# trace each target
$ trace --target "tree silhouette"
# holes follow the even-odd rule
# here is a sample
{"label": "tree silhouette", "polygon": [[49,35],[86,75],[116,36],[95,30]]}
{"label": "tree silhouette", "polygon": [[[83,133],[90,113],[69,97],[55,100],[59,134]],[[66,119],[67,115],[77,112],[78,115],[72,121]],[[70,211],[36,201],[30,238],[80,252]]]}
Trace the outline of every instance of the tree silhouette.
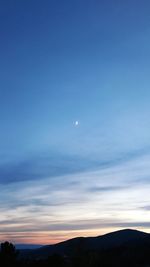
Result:
{"label": "tree silhouette", "polygon": [[8,242],[3,242],[5,243],[1,243],[0,258],[0,266],[4,266],[8,267],[11,266],[15,266],[16,264],[17,257],[18,253],[16,250],[14,245],[13,244]]}

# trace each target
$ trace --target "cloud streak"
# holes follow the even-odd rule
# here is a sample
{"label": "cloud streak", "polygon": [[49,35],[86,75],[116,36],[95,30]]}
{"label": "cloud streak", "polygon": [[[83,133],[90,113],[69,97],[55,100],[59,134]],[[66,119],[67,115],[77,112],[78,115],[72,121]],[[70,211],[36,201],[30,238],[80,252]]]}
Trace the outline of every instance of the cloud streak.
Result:
{"label": "cloud streak", "polygon": [[101,157],[97,157],[91,156],[86,158],[78,155],[72,155],[50,151],[41,152],[38,154],[23,160],[17,162],[7,163],[4,164],[3,161],[0,165],[0,183],[2,184],[17,183],[15,182],[38,180],[43,179],[49,177],[53,178],[55,177],[74,174],[99,169],[103,169],[112,168],[113,166],[117,166],[133,160],[144,155],[149,154],[149,148],[145,148],[137,150],[127,153],[121,153],[116,156],[112,158],[101,159]]}
{"label": "cloud streak", "polygon": [[[33,236],[33,241],[40,243],[40,239],[38,239],[38,233],[46,233],[49,238],[47,241],[46,234],[44,234],[45,242],[51,242],[54,231],[57,237],[56,232],[60,233],[60,241],[62,236],[69,237],[82,234],[94,232],[94,234],[104,233],[109,229],[129,227],[135,227],[149,229],[149,221],[150,219],[148,211],[149,207],[149,199],[150,181],[147,179],[150,172],[149,160],[150,162],[150,157],[147,153],[144,155],[131,157],[130,160],[126,160],[112,164],[98,167],[93,170],[87,170],[83,171],[71,172],[64,175],[40,177],[35,180],[35,176],[30,179],[13,182],[1,183],[0,214],[1,236],[10,237],[11,233],[15,242],[20,239],[22,234],[23,238],[25,232]],[[35,231],[37,234],[37,240],[34,235]],[[18,233],[21,234],[18,240]]]}

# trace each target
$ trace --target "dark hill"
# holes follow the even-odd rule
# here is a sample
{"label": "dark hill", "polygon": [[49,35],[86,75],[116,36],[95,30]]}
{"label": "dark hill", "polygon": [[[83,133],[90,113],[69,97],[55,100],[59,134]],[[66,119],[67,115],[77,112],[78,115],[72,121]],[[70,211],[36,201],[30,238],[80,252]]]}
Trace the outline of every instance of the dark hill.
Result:
{"label": "dark hill", "polygon": [[21,250],[19,254],[23,257],[38,258],[45,258],[52,254],[56,253],[62,255],[71,256],[84,251],[95,250],[95,251],[105,249],[110,249],[119,247],[124,245],[131,246],[138,244],[139,246],[147,241],[150,245],[150,235],[146,233],[139,231],[135,230],[125,229],[100,236],[96,237],[79,237],[72,239],[53,245],[44,246],[38,249],[28,250]]}

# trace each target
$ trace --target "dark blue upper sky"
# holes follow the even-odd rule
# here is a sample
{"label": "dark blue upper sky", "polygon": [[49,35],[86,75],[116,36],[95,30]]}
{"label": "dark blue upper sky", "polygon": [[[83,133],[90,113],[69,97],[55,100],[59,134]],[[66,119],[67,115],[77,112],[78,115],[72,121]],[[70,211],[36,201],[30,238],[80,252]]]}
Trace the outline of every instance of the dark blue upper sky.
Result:
{"label": "dark blue upper sky", "polygon": [[[150,0],[128,0],[124,1],[114,0],[101,1],[81,0],[35,0],[1,0],[0,5],[0,136],[0,181],[3,186],[8,185],[12,191],[12,183],[17,183],[20,191],[23,187],[19,182],[29,181],[33,182],[49,178],[49,183],[53,186],[56,182],[52,178],[99,170],[102,166],[107,168],[149,153],[150,141],[150,109],[149,105],[150,93],[149,85],[150,81]],[[74,123],[78,121],[78,126]],[[10,208],[9,204],[6,211]]]}
{"label": "dark blue upper sky", "polygon": [[[73,152],[80,138],[90,131],[91,135],[87,137],[91,150],[95,138],[99,145],[100,136],[95,137],[94,134],[103,135],[104,127],[112,127],[111,123],[118,114],[124,117],[126,112],[133,113],[135,108],[145,110],[146,100],[149,96],[149,61],[150,57],[149,48],[150,39],[149,34],[150,21],[149,16],[150,1],[126,1],[122,3],[118,1],[42,1],[32,1],[2,1],[0,7],[0,33],[1,37],[0,52],[0,104],[1,110],[0,114],[1,128],[0,135],[1,153],[21,153],[46,146],[54,146],[65,150],[69,149]],[[72,126],[75,119],[81,121],[80,133],[76,133]],[[87,150],[88,144],[83,136]]]}

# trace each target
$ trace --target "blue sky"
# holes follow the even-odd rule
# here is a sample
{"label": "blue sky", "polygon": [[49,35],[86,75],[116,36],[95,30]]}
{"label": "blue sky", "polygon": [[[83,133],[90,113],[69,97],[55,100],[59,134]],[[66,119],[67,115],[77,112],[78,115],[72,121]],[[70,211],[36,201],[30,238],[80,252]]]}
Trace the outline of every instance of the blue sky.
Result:
{"label": "blue sky", "polygon": [[[149,14],[150,4],[148,0],[119,1],[115,0],[100,1],[80,0],[73,1],[23,0],[5,0],[0,3],[0,120],[0,185],[1,189],[0,204],[1,213],[0,218],[1,229],[0,240],[8,239],[17,242],[49,243],[54,242],[78,235],[94,235],[125,227],[141,228],[150,231],[149,219],[150,201],[148,192],[150,171],[149,167],[150,153],[150,109],[149,105],[150,93],[149,87],[150,81],[149,71],[150,67],[150,18]],[[76,120],[79,124],[75,125]]]}

